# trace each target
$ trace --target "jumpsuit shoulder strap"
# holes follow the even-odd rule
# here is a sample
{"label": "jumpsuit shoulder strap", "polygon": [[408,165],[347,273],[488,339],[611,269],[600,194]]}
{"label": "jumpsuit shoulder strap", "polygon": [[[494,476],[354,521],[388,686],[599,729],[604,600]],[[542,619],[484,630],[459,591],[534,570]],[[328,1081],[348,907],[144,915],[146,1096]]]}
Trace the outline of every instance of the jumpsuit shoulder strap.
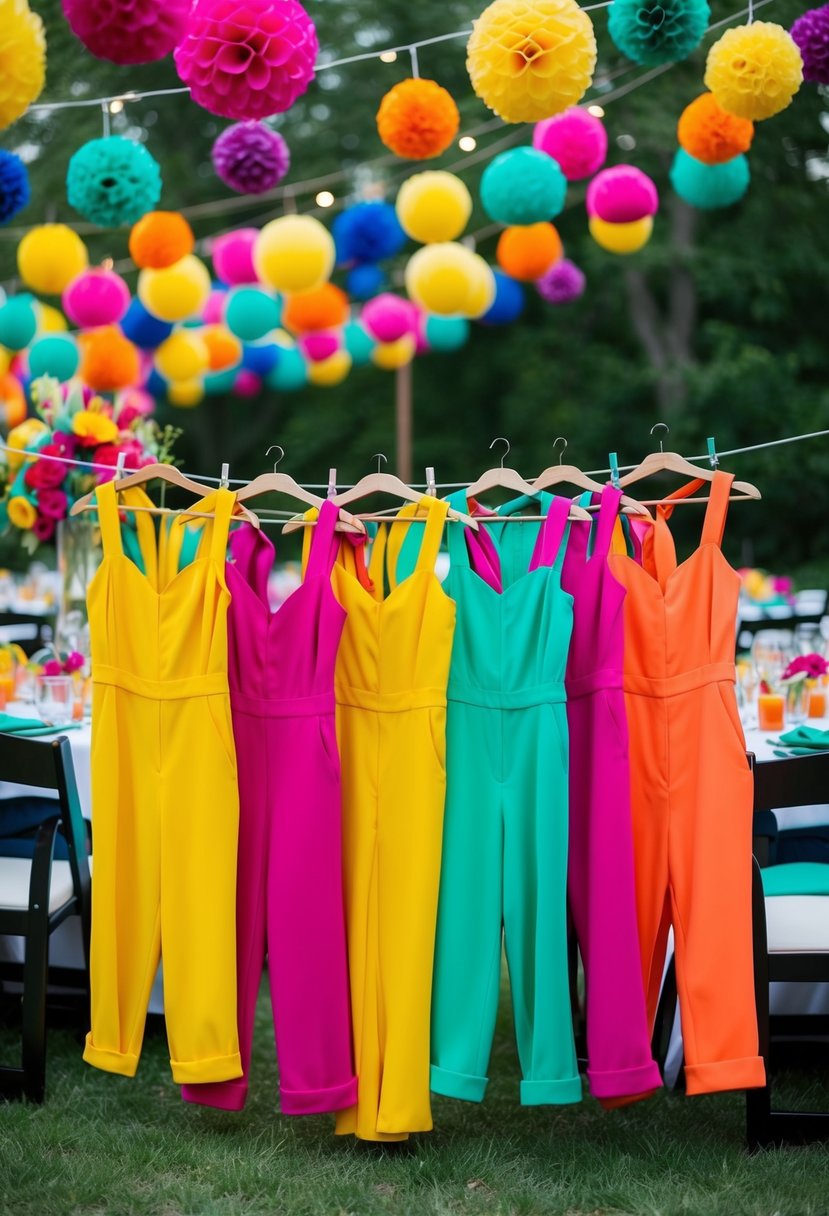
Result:
{"label": "jumpsuit shoulder strap", "polygon": [[312,528],[306,528],[305,531],[312,533],[309,539],[309,552],[303,575],[303,579],[321,575],[325,576],[330,575],[338,553],[338,547],[335,530],[339,514],[339,508],[329,499],[325,499],[319,508],[316,525]]}
{"label": "jumpsuit shoulder strap", "polygon": [[602,559],[606,558],[609,553],[619,515],[622,496],[622,491],[611,485],[605,485],[602,490],[597,520],[594,528],[592,550],[591,556],[596,556]]}
{"label": "jumpsuit shoulder strap", "polygon": [[718,470],[713,479],[703,527],[702,544],[712,543],[720,546],[722,542],[728,508],[729,498],[733,481],[735,475]]}
{"label": "jumpsuit shoulder strap", "polygon": [[449,502],[443,500],[425,496],[420,501],[419,506],[426,508],[427,515],[420,548],[415,568],[418,571],[426,570],[434,572],[449,507]]}
{"label": "jumpsuit shoulder strap", "polygon": [[103,553],[105,557],[123,554],[123,548],[117,496],[114,481],[108,481],[99,485],[96,490],[96,499],[98,506],[98,515],[101,532]]}
{"label": "jumpsuit shoulder strap", "polygon": [[[460,567],[472,565],[469,545],[470,535],[474,543],[478,538],[474,531],[452,523],[447,529],[447,548],[451,566]],[[460,489],[447,496],[445,500],[448,507],[464,514],[468,513],[468,504],[466,490]]]}
{"label": "jumpsuit shoulder strap", "polygon": [[529,569],[533,570],[541,566],[558,567],[563,560],[565,545],[563,544],[569,524],[570,500],[559,496],[553,496],[538,534]]}
{"label": "jumpsuit shoulder strap", "polygon": [[210,533],[210,550],[211,560],[223,568],[225,563],[229,537],[230,522],[236,503],[236,493],[220,487],[215,493],[212,509],[214,513]]}

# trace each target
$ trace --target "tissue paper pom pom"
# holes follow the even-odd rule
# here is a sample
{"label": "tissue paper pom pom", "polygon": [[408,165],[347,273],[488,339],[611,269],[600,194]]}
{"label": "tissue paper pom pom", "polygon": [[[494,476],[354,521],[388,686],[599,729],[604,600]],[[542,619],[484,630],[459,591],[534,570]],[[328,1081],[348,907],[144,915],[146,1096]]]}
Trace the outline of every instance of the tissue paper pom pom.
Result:
{"label": "tissue paper pom pom", "polygon": [[189,17],[184,38],[175,49],[174,56],[178,74],[189,88],[194,101],[210,112],[233,119],[259,119],[286,111],[306,90],[314,75],[314,65],[319,48],[314,24],[298,0],[250,0],[245,5],[236,0],[196,0]]}
{"label": "tissue paper pom pom", "polygon": [[349,295],[353,298],[359,300],[366,300],[373,296],[383,289],[387,281],[387,276],[380,268],[372,264],[367,264],[354,267],[349,273],[346,280],[346,287]]}
{"label": "tissue paper pom pom", "polygon": [[384,342],[378,342],[371,354],[371,361],[379,368],[383,370],[396,370],[411,362],[415,353],[416,343],[415,336],[411,333],[406,333],[394,341]]}
{"label": "tissue paper pom pom", "polygon": [[119,136],[109,136],[90,141],[77,150],[70,159],[66,181],[68,202],[89,221],[101,227],[113,227],[134,223],[157,203],[161,193],[161,176],[158,164],[143,145]]}
{"label": "tissue paper pom pom", "polygon": [[558,305],[569,303],[580,297],[584,292],[586,280],[583,272],[569,259],[563,258],[536,281],[536,288],[542,299],[551,304]]}
{"label": "tissue paper pom pom", "polygon": [[30,344],[37,331],[37,317],[31,295],[26,294],[10,297],[0,308],[0,347],[5,347],[13,351],[21,351]]}
{"label": "tissue paper pom pom", "polygon": [[231,286],[258,282],[258,277],[253,262],[253,249],[260,230],[253,228],[243,228],[228,233],[215,239],[209,249],[216,275],[224,283]]}
{"label": "tissue paper pom pom", "polygon": [[538,122],[533,130],[533,146],[557,161],[567,181],[574,181],[589,177],[599,170],[606,160],[608,143],[607,135],[603,122],[583,108],[573,106],[562,113]]}
{"label": "tissue paper pom pom", "polygon": [[62,382],[70,380],[77,372],[80,358],[77,343],[73,337],[68,334],[51,334],[34,340],[29,351],[29,372],[33,379],[47,374]]}
{"label": "tissue paper pom pom", "polygon": [[181,381],[200,377],[209,367],[209,354],[207,346],[199,332],[194,330],[181,329],[171,334],[158,348],[155,355],[155,363],[159,372],[169,381]]}
{"label": "tissue paper pom pom", "polygon": [[62,0],[64,13],[72,31],[93,55],[120,65],[142,64],[160,60],[171,52],[183,37],[191,0]]}
{"label": "tissue paper pom pom", "polygon": [[330,283],[325,283],[313,291],[292,295],[286,300],[282,314],[282,323],[286,329],[295,334],[305,332],[338,328],[346,323],[349,313],[348,297],[341,289]]}
{"label": "tissue paper pom pom", "polygon": [[270,221],[259,233],[253,247],[253,261],[259,280],[280,291],[289,293],[313,290],[330,276],[335,262],[335,248],[333,239],[325,227],[312,216],[289,215]]}
{"label": "tissue paper pom pom", "polygon": [[139,298],[149,313],[163,321],[179,321],[198,315],[210,294],[211,284],[206,266],[191,253],[170,267],[158,270],[146,269],[139,274],[137,292]]}
{"label": "tissue paper pom pom", "polygon": [[375,340],[367,331],[359,321],[351,321],[344,327],[344,347],[351,356],[354,366],[361,366],[367,364],[370,360],[371,353],[376,344]]}
{"label": "tissue paper pom pom", "polygon": [[255,372],[244,367],[236,373],[233,386],[233,395],[245,399],[250,399],[258,395],[262,388],[262,377]]}
{"label": "tissue paper pom pom", "polygon": [[88,264],[87,250],[82,240],[74,231],[64,224],[45,224],[31,229],[22,239],[17,250],[17,264],[19,275],[26,286],[42,294],[53,295],[60,294],[72,279],[76,277]]}
{"label": "tissue paper pom pom", "polygon": [[129,253],[138,268],[162,269],[172,265],[194,251],[195,243],[194,235],[188,221],[177,212],[151,211],[141,217],[131,230],[129,238]]}
{"label": "tissue paper pom pom", "polygon": [[235,289],[228,294],[224,314],[224,321],[231,333],[245,342],[255,341],[264,337],[274,329],[280,322],[281,311],[278,302],[267,292],[259,288],[246,286]]}
{"label": "tissue paper pom pom", "polygon": [[473,209],[471,195],[461,179],[445,171],[426,171],[414,175],[403,182],[397,195],[396,206],[397,215],[404,231],[413,239],[425,244],[451,241],[461,234]]}
{"label": "tissue paper pom pom", "polygon": [[352,365],[351,355],[344,349],[336,352],[327,359],[309,363],[307,370],[307,376],[309,381],[317,387],[332,387],[338,385],[347,377]]}
{"label": "tissue paper pom pom", "polygon": [[273,189],[285,176],[290,166],[290,154],[287,143],[279,133],[257,122],[237,123],[222,132],[214,142],[211,155],[215,173],[231,189],[242,194],[258,194]]}
{"label": "tissue paper pom pom", "polygon": [[279,360],[268,379],[268,386],[279,392],[297,391],[306,385],[308,380],[308,374],[306,362],[299,350],[293,347],[281,349]]}
{"label": "tissue paper pom pom", "polygon": [[751,24],[728,29],[710,49],[707,59],[704,82],[723,109],[739,117],[759,121],[774,116],[790,104],[803,79],[802,61],[799,49],[787,31],[778,24],[756,21]]}
{"label": "tissue paper pom pom", "polygon": [[167,386],[167,398],[170,404],[179,408],[192,408],[200,404],[204,396],[204,385],[202,380],[195,378],[195,379],[174,381]]}
{"label": "tissue paper pom pom", "polygon": [[30,192],[28,176],[24,163],[16,154],[0,149],[0,224],[5,224],[25,207],[30,199]]}
{"label": "tissue paper pom pom", "polygon": [[744,155],[739,155],[724,163],[709,165],[695,159],[682,148],[676,152],[670,174],[671,184],[678,195],[693,207],[706,210],[711,210],[730,206],[740,200],[745,194],[749,186],[750,176],[748,161]]}
{"label": "tissue paper pom pom", "polygon": [[586,194],[586,208],[589,215],[596,215],[608,223],[627,223],[655,214],[658,209],[658,194],[655,184],[644,172],[631,165],[617,165],[602,171],[589,183]]}
{"label": "tissue paper pom pom", "polygon": [[707,0],[614,0],[609,9],[608,31],[616,46],[634,62],[645,65],[654,65],[679,61],[686,58],[698,45],[705,34],[710,18],[710,10]]}
{"label": "tissue paper pom pom", "polygon": [[386,202],[376,200],[357,203],[337,215],[332,226],[332,234],[335,240],[338,263],[342,265],[354,262],[376,262],[394,256],[406,243],[406,235],[401,227],[394,207]]}
{"label": "tissue paper pom pom", "polygon": [[434,351],[442,353],[451,353],[461,348],[468,341],[470,327],[468,321],[464,318],[431,316],[425,319],[424,336],[429,348]]}
{"label": "tissue paper pom pom", "polygon": [[62,296],[62,306],[71,323],[80,328],[90,328],[102,325],[117,324],[125,315],[130,303],[130,291],[125,281],[114,271],[101,268],[85,270],[68,285]]}
{"label": "tissue paper pom pom", "polygon": [[379,136],[385,146],[400,157],[418,160],[438,156],[450,146],[459,128],[460,118],[456,103],[446,89],[430,79],[411,78],[402,81],[389,90],[382,99],[376,118]]}
{"label": "tissue paper pom pom", "polygon": [[236,366],[214,372],[208,372],[203,379],[204,392],[208,395],[223,395],[231,392],[236,378]]}
{"label": "tissue paper pom pom", "polygon": [[142,350],[153,350],[172,333],[172,324],[161,320],[149,313],[145,308],[140,299],[134,298],[130,304],[120,326],[125,337]]}
{"label": "tissue paper pom pom", "polygon": [[704,93],[687,106],[680,117],[677,129],[678,143],[694,158],[707,164],[720,164],[748,151],[753,140],[754,128],[752,121],[730,114],[723,110],[711,93]]}
{"label": "tissue paper pom pom", "polygon": [[115,391],[138,383],[140,379],[140,361],[138,349],[114,325],[94,330],[80,337],[82,356],[79,375],[89,387],[100,392]]}
{"label": "tissue paper pom pom", "polygon": [[303,352],[308,360],[312,362],[321,362],[329,358],[341,348],[342,343],[339,335],[332,331],[316,331],[301,336],[298,343],[299,347]]}
{"label": "tissue paper pom pom", "polygon": [[829,84],[829,4],[816,9],[809,10],[798,17],[791,28],[791,36],[800,51],[803,63],[803,76],[806,81],[817,84]]}
{"label": "tissue paper pom pom", "polygon": [[578,102],[591,83],[597,54],[594,32],[590,19],[574,0],[494,0],[474,22],[467,48],[467,68],[474,91],[484,103],[506,122],[535,122],[557,113]]}
{"label": "tissue paper pom pom", "polygon": [[46,42],[41,18],[30,10],[25,0],[0,0],[0,131],[18,119],[38,97],[44,85]]}
{"label": "tissue paper pom pom", "polygon": [[211,372],[219,372],[237,366],[242,356],[242,344],[239,339],[228,330],[223,324],[213,324],[205,327],[200,334],[208,352],[208,367]]}
{"label": "tissue paper pom pom", "polygon": [[39,325],[39,333],[59,333],[66,332],[68,328],[68,323],[62,312],[53,306],[40,301],[38,305]]}
{"label": "tissue paper pom pom", "polygon": [[465,307],[463,311],[466,317],[477,319],[488,311],[494,301],[496,293],[496,287],[493,270],[481,255],[472,252],[470,267],[471,284]]}
{"label": "tissue paper pom pom", "polygon": [[499,270],[494,270],[493,274],[495,283],[496,293],[490,308],[480,318],[484,324],[501,325],[510,323],[518,318],[523,311],[525,303],[524,289],[516,280]]}
{"label": "tissue paper pom pom", "polygon": [[534,281],[547,271],[563,254],[562,244],[556,228],[551,223],[539,223],[529,226],[518,226],[507,228],[499,238],[496,255],[502,270],[513,278],[522,281]]}
{"label": "tissue paper pom pom", "polygon": [[559,165],[545,153],[531,147],[522,146],[501,153],[488,164],[481,178],[480,189],[481,202],[490,219],[500,223],[524,225],[551,219],[558,215],[563,208],[566,195],[567,181]]}
{"label": "tissue paper pom pom", "polygon": [[495,286],[492,272],[479,256],[463,246],[452,243],[434,243],[421,248],[410,258],[405,271],[405,285],[410,298],[427,311],[440,315],[479,315],[490,306],[495,295]]}
{"label": "tissue paper pom pom", "polygon": [[395,342],[412,331],[413,323],[411,304],[393,293],[384,293],[369,301],[362,309],[361,320],[367,331],[379,342],[386,343]]}
{"label": "tissue paper pom pom", "polygon": [[653,227],[653,219],[650,215],[628,223],[609,223],[598,216],[594,215],[589,217],[589,228],[591,235],[599,246],[609,252],[621,255],[631,254],[643,248],[650,238]]}
{"label": "tissue paper pom pom", "polygon": [[272,371],[280,356],[280,349],[275,341],[269,339],[263,341],[243,343],[241,365],[244,370],[254,372],[257,376],[264,377]]}

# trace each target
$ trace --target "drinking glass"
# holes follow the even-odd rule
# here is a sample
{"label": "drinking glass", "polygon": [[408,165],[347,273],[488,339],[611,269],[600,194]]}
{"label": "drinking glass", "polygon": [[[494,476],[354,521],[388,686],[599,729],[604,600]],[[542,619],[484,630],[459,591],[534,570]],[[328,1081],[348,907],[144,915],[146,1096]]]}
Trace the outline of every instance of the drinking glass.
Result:
{"label": "drinking glass", "polygon": [[64,675],[55,676],[38,676],[36,702],[37,712],[44,724],[58,728],[66,726],[72,721],[74,696],[73,682],[70,676]]}

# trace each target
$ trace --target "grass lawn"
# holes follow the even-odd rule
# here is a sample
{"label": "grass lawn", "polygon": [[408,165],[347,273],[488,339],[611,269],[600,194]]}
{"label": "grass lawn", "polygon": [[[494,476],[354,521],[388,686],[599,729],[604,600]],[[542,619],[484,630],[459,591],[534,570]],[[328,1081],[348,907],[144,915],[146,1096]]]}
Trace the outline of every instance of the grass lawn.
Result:
{"label": "grass lawn", "polygon": [[[743,1103],[739,1094],[691,1099],[668,1093],[626,1110],[606,1113],[589,1097],[579,1107],[522,1109],[518,1104],[518,1070],[507,1009],[503,1009],[492,1065],[490,1090],[482,1107],[435,1098],[435,1131],[392,1151],[333,1137],[330,1118],[286,1119],[275,1115],[276,1078],[267,1001],[260,1002],[252,1089],[245,1112],[233,1115],[183,1104],[171,1080],[165,1040],[157,1034],[147,1038],[137,1079],[130,1080],[101,1073],[82,1063],[79,1033],[63,1029],[50,1032],[47,1103],[39,1108],[20,1103],[0,1104],[0,1213],[4,1216],[67,1216],[71,1213],[168,1216],[255,1216],[376,1216],[496,1216],[555,1213],[570,1216],[629,1213],[667,1216],[680,1213],[731,1216],[825,1216],[829,1211],[829,1151],[821,1147],[780,1151],[748,1157],[743,1150]],[[780,1097],[808,1106],[829,1108],[828,1081],[790,1073],[781,1078]],[[14,1036],[0,1031],[3,1058],[9,1061]]]}

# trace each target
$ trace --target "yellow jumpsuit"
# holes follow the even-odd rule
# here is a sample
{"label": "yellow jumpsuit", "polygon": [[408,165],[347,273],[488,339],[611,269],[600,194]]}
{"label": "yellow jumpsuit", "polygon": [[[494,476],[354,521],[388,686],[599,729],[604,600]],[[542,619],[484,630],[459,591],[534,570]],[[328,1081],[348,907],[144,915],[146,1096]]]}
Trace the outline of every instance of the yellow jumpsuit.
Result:
{"label": "yellow jumpsuit", "polygon": [[[448,506],[432,498],[424,498],[418,507],[405,507],[400,514],[426,513],[416,570],[398,585],[390,559],[385,593],[382,567],[386,540],[385,527],[373,545],[371,590],[360,567],[360,556],[345,539],[332,576],[336,596],[348,614],[336,667],[337,720],[342,769],[344,877],[358,1104],[337,1114],[336,1132],[370,1140],[397,1140],[432,1127],[430,1100],[430,1005],[444,810],[446,693],[456,606],[444,593],[433,571]],[[397,551],[408,524],[396,523],[389,539],[390,555]]]}
{"label": "yellow jumpsuit", "polygon": [[[163,954],[165,1011],[173,1077],[178,1083],[228,1080],[242,1075],[236,1022],[235,907],[238,792],[227,677],[225,550],[235,495],[223,489],[209,496],[198,509],[216,512],[204,529],[195,561],[176,573],[180,537],[162,527],[158,544],[151,515],[134,512],[145,573],[125,555],[121,539],[118,501],[112,482],[97,491],[104,557],[88,592],[93,682],[92,798],[94,853],[91,968],[92,1019],[83,1059],[100,1069],[132,1077],[137,1070],[149,996],[159,959]],[[151,505],[141,489],[124,493],[124,506]]]}

